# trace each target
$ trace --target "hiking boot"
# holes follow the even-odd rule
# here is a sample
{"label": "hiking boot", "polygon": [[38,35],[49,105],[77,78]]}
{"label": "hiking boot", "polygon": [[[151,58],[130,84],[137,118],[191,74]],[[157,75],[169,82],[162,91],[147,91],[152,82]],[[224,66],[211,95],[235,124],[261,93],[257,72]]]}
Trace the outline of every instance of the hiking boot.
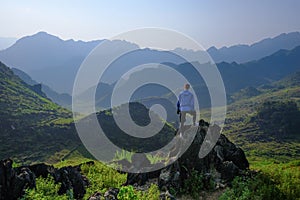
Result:
{"label": "hiking boot", "polygon": [[179,136],[179,138],[183,138],[183,135],[180,131]]}

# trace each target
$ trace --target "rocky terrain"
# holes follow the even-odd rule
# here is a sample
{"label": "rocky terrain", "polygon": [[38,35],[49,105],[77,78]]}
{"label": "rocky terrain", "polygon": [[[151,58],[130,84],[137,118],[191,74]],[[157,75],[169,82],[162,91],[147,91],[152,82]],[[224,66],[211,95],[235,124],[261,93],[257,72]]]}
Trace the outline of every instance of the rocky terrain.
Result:
{"label": "rocky terrain", "polygon": [[[249,167],[249,164],[242,149],[238,147],[228,140],[225,135],[221,134],[217,143],[209,154],[201,160],[198,155],[200,149],[208,130],[208,123],[202,123],[195,127],[187,127],[186,135],[196,127],[197,131],[192,143],[184,154],[176,161],[172,164],[162,169],[153,172],[143,173],[128,173],[125,185],[131,185],[139,190],[144,190],[148,189],[151,183],[157,184],[161,192],[160,198],[164,199],[168,198],[173,199],[177,199],[169,193],[171,191],[180,191],[191,177],[195,178],[196,183],[203,186],[204,190],[215,190],[226,187],[232,181],[235,176],[241,175],[245,175]],[[56,183],[60,183],[59,194],[63,194],[72,189],[75,199],[82,199],[86,191],[86,187],[89,187],[89,181],[86,176],[81,173],[81,165],[69,166],[58,168],[43,163],[26,166],[14,167],[11,159],[0,160],[0,200],[13,200],[22,197],[25,193],[25,189],[35,187],[37,177],[46,178],[51,175]],[[91,200],[104,199],[117,199],[119,188],[111,188],[104,193],[98,192],[88,198]],[[215,133],[219,133],[220,129],[217,125],[213,125],[210,130]],[[94,165],[94,160],[84,164]],[[186,139],[177,136],[180,141]],[[179,150],[174,149],[173,155]],[[195,174],[199,174],[198,178]]]}

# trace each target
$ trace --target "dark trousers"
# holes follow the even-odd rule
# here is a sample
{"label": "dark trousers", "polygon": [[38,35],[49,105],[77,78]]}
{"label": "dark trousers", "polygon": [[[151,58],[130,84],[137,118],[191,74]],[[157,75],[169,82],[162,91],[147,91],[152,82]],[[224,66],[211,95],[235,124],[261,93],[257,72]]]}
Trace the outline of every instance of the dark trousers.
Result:
{"label": "dark trousers", "polygon": [[184,124],[186,120],[186,114],[188,114],[192,115],[193,119],[193,123],[195,126],[196,118],[196,111],[194,110],[190,111],[181,111],[180,114],[180,128],[183,128],[184,126]]}

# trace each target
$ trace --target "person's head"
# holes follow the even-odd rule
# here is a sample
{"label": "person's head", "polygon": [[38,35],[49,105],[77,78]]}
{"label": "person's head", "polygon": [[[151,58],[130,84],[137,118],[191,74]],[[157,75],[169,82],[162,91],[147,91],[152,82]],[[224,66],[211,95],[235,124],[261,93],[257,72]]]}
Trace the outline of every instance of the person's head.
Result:
{"label": "person's head", "polygon": [[184,86],[185,91],[186,90],[189,90],[190,86],[187,82]]}

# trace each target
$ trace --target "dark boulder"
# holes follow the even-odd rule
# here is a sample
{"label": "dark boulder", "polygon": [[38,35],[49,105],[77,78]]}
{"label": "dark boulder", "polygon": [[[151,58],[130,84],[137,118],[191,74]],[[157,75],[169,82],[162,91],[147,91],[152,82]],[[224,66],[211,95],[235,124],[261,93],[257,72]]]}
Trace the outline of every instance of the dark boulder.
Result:
{"label": "dark boulder", "polygon": [[218,167],[217,170],[221,173],[221,177],[222,179],[232,181],[235,176],[239,175],[240,169],[231,161],[226,161],[222,162]]}
{"label": "dark boulder", "polygon": [[110,188],[109,190],[105,192],[104,197],[105,200],[118,200],[117,195],[118,197],[119,189],[117,188]]}
{"label": "dark boulder", "polygon": [[237,148],[236,151],[233,152],[228,159],[228,160],[233,162],[238,168],[244,170],[249,168],[249,164],[248,160],[247,160],[244,152],[241,148]]}
{"label": "dark boulder", "polygon": [[78,199],[82,199],[86,191],[85,188],[88,184],[87,178],[80,173],[80,166],[82,165],[72,167],[72,166],[65,167],[58,169],[55,168],[51,165],[41,164],[37,164],[29,166],[23,166],[14,168],[12,167],[13,161],[10,159],[0,160],[0,200],[14,200],[19,198],[23,196],[27,188],[35,188],[35,178],[40,176],[46,178],[49,176],[53,176],[56,183],[61,183],[61,186],[59,190],[59,194],[63,194],[72,189],[74,194],[74,198]]}
{"label": "dark boulder", "polygon": [[163,190],[169,190],[170,188],[174,189],[179,190],[182,183],[183,172],[182,174],[181,171],[178,160],[171,165],[161,170],[161,172],[159,176],[158,183],[159,188],[160,188]]}
{"label": "dark boulder", "polygon": [[97,192],[92,195],[87,199],[89,200],[118,200],[118,196],[119,190],[118,188],[110,188],[103,194],[99,192]]}
{"label": "dark boulder", "polygon": [[20,167],[15,169],[12,167],[13,161],[10,159],[0,160],[0,199],[3,200],[13,200],[17,199],[23,195],[24,195],[25,191],[25,189],[30,188],[34,188],[35,186],[35,175],[31,172],[29,168],[25,167]]}
{"label": "dark boulder", "polygon": [[176,198],[172,195],[168,192],[170,191],[165,191],[167,192],[162,192],[159,197],[160,199],[161,200],[176,200]]}
{"label": "dark boulder", "polygon": [[[14,179],[13,186],[14,184],[13,190],[13,194],[17,194],[18,197],[23,194],[24,190],[24,189],[29,188],[34,188],[35,186],[35,177],[34,173],[32,173],[30,169],[26,167],[15,168],[16,174],[16,178]],[[22,191],[22,193],[17,193],[20,191]]]}
{"label": "dark boulder", "polygon": [[74,198],[79,199],[83,198],[83,197],[85,193],[86,192],[85,187],[88,183],[86,178],[80,173],[80,167],[76,166],[75,167],[69,166],[58,169],[58,170],[55,171],[54,176],[55,181],[61,183],[61,186],[58,193],[60,194],[64,194],[69,190],[73,189],[74,197]]}
{"label": "dark boulder", "polygon": [[[139,170],[151,166],[156,169],[157,167],[156,165],[162,164],[160,163],[159,163],[152,165],[148,159],[145,154],[133,154],[132,159],[131,157],[132,163],[133,164],[129,163],[129,165],[132,165],[130,169],[130,170],[135,171],[137,172],[135,173],[127,173],[127,179],[125,184],[123,185],[139,185],[139,186],[143,185],[150,179],[156,178],[159,177],[160,173],[160,170],[157,170],[145,173],[138,173]],[[123,163],[127,163],[125,162],[123,161]]]}
{"label": "dark boulder", "polygon": [[34,173],[36,177],[40,177],[40,176],[44,178],[47,178],[49,174],[54,175],[55,171],[55,168],[51,165],[47,165],[43,163],[38,163],[40,164],[36,164],[28,166],[27,167]]}
{"label": "dark boulder", "polygon": [[94,193],[92,196],[91,196],[87,199],[89,200],[102,200],[103,198],[102,199],[103,195],[99,192]]}

